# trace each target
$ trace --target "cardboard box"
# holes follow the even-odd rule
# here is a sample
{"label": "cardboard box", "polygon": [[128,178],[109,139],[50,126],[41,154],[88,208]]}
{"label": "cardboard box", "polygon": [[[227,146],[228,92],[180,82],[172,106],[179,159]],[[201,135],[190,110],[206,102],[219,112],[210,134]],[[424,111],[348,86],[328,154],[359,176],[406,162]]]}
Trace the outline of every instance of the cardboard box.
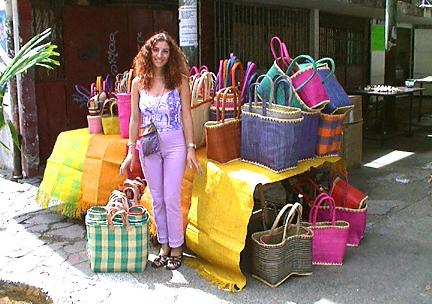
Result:
{"label": "cardboard box", "polygon": [[344,120],[344,124],[349,123],[355,123],[359,122],[363,120],[362,113],[362,96],[360,95],[349,95],[349,96],[351,102],[354,106],[354,108],[347,113]]}
{"label": "cardboard box", "polygon": [[343,159],[345,163],[346,169],[359,168],[362,162],[362,152],[363,120],[358,122],[345,124],[343,126],[341,140],[341,146],[339,156]]}

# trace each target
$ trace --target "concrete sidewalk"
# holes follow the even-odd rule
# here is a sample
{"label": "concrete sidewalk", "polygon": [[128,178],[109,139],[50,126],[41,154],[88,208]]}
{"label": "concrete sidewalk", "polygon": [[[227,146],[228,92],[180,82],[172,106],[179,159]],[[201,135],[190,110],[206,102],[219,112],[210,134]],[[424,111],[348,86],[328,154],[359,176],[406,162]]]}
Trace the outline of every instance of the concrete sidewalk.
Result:
{"label": "concrete sidewalk", "polygon": [[363,162],[367,163],[394,150],[416,152],[412,155],[379,169],[364,167],[349,171],[350,182],[369,195],[368,220],[365,235],[359,247],[348,247],[343,266],[313,266],[313,275],[306,277],[291,277],[280,286],[273,289],[254,279],[246,272],[247,284],[243,290],[237,293],[230,293],[219,289],[198,275],[194,269],[184,265],[176,271],[148,267],[143,273],[108,273],[96,274],[91,271],[86,251],[86,242],[84,226],[81,222],[39,207],[34,200],[40,179],[24,179],[17,182],[12,181],[4,171],[0,179],[0,201],[2,205],[0,212],[0,279],[24,283],[41,288],[57,303],[146,303],[152,300],[156,303],[356,303],[432,303],[432,213],[429,177],[432,167],[432,139],[425,130],[417,130],[412,138],[400,136],[388,141],[381,147],[379,142],[364,140]]}

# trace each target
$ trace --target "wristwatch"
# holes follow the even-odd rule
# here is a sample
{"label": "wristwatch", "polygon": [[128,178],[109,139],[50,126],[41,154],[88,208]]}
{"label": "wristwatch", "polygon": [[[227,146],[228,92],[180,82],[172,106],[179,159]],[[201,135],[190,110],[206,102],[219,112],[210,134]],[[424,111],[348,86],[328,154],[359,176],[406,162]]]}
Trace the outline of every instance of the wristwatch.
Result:
{"label": "wristwatch", "polygon": [[196,144],[192,143],[188,143],[187,146],[187,148],[191,148],[196,149]]}

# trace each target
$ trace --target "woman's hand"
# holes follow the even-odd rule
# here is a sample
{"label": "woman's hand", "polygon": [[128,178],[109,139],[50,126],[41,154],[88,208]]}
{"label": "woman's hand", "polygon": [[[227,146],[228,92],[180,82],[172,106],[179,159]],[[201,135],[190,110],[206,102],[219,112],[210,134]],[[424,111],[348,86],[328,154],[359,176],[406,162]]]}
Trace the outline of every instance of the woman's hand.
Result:
{"label": "woman's hand", "polygon": [[199,162],[196,157],[195,151],[196,150],[192,148],[188,148],[187,155],[187,165],[189,169],[193,169],[192,168],[193,165],[195,167],[198,174],[202,174],[202,168]]}
{"label": "woman's hand", "polygon": [[[135,153],[128,153],[120,166],[120,175],[123,175],[124,173],[130,172],[133,170],[133,166],[135,162]],[[126,169],[126,172],[125,171]]]}

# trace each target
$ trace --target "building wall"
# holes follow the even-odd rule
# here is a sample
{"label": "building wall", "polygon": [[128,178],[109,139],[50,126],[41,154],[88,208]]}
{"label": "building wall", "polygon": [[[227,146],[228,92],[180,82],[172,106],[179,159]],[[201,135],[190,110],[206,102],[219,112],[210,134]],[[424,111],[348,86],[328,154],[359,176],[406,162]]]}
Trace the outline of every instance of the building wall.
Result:
{"label": "building wall", "polygon": [[[413,78],[423,78],[427,76],[432,76],[432,29],[416,29],[414,32],[414,39],[413,62],[414,60],[413,69]],[[432,95],[432,84],[425,84],[426,91],[423,93],[426,95]]]}

